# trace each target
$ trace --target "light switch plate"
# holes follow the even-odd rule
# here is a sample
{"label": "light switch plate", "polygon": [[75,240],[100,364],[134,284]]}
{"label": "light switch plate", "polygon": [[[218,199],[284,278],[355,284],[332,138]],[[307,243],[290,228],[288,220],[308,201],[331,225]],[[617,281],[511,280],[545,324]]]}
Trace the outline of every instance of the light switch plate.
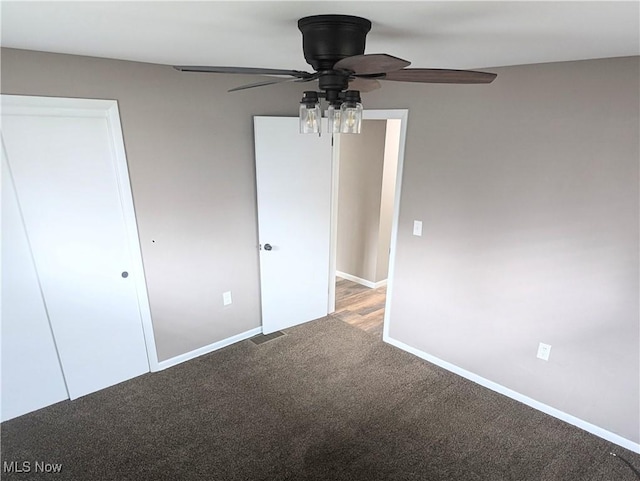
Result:
{"label": "light switch plate", "polygon": [[422,236],[422,221],[414,220],[413,231],[413,235],[416,236]]}

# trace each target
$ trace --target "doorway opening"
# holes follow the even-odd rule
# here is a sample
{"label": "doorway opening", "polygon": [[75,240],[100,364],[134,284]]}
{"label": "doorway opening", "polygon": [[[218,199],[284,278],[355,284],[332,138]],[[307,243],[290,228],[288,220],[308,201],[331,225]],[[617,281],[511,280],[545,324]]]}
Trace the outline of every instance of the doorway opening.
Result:
{"label": "doorway opening", "polygon": [[329,311],[335,317],[382,339],[386,337],[391,304],[391,292],[397,223],[407,112],[403,111],[365,111],[362,132],[359,136],[336,136],[333,149],[332,240],[330,278]]}

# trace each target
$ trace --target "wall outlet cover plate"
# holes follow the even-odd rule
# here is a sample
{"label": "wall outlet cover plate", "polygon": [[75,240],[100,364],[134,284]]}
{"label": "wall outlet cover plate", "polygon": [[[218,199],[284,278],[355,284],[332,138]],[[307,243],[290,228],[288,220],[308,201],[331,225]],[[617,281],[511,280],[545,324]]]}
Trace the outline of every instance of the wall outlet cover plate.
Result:
{"label": "wall outlet cover plate", "polygon": [[548,344],[542,343],[540,343],[538,348],[537,357],[543,360],[548,361],[551,349],[552,346]]}

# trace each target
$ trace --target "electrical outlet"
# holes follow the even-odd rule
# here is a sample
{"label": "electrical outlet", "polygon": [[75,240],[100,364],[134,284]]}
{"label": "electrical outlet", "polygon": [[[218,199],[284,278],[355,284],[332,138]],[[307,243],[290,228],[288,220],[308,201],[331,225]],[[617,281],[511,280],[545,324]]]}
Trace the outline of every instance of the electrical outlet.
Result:
{"label": "electrical outlet", "polygon": [[537,355],[538,358],[544,360],[548,362],[551,349],[552,346],[548,344],[542,343],[540,343],[538,348]]}
{"label": "electrical outlet", "polygon": [[416,236],[422,236],[422,222],[417,220],[414,220],[413,231],[413,235]]}
{"label": "electrical outlet", "polygon": [[223,305],[226,306],[232,304],[232,296],[231,291],[228,291],[223,293]]}

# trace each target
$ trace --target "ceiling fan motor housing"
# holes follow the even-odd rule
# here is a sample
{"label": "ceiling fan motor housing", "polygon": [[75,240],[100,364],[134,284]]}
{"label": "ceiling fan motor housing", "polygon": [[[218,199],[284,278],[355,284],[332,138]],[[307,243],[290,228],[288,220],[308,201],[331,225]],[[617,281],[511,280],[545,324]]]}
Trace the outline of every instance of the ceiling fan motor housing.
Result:
{"label": "ceiling fan motor housing", "polygon": [[364,54],[366,37],[371,28],[371,21],[360,17],[344,15],[317,15],[302,18],[298,22],[298,27],[302,33],[303,39],[303,50],[305,59],[316,71],[331,70],[334,64],[343,58]]}

